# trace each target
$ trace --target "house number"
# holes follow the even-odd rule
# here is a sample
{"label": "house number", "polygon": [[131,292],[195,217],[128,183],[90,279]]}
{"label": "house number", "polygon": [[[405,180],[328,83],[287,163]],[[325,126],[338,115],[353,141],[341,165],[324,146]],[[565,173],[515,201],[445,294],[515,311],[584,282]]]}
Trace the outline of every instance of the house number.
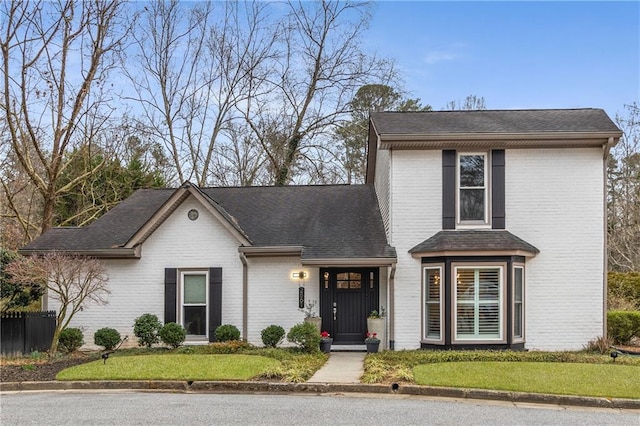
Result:
{"label": "house number", "polygon": [[305,300],[304,295],[304,287],[300,286],[299,289],[299,296],[298,294],[299,302],[299,307],[300,309],[304,309],[305,306],[304,301]]}

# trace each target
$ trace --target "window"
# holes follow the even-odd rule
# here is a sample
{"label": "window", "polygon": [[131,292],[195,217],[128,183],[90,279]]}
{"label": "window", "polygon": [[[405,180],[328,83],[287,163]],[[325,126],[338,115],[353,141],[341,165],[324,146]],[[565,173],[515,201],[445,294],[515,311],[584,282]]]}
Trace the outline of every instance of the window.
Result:
{"label": "window", "polygon": [[454,267],[454,273],[455,279],[453,292],[454,298],[454,327],[456,340],[502,340],[503,332],[503,311],[502,306],[503,290],[502,267],[489,266],[485,267]]}
{"label": "window", "polygon": [[514,340],[524,340],[524,267],[520,266],[516,266],[514,269],[513,287],[514,291],[513,312],[513,334]]}
{"label": "window", "polygon": [[194,336],[207,337],[208,311],[207,305],[208,297],[208,273],[201,271],[183,272],[181,278],[180,309],[180,316],[179,320],[187,332],[187,335]]}
{"label": "window", "polygon": [[362,274],[353,272],[346,272],[337,274],[337,289],[358,289],[362,288]]}
{"label": "window", "polygon": [[488,222],[487,160],[487,156],[484,152],[479,154],[459,154],[458,159],[458,222],[484,223]]}
{"label": "window", "polygon": [[441,267],[429,267],[424,269],[424,288],[423,292],[424,298],[424,339],[429,340],[443,341],[442,326],[442,314],[443,316],[442,304],[443,296],[441,288],[443,282],[442,281]]}

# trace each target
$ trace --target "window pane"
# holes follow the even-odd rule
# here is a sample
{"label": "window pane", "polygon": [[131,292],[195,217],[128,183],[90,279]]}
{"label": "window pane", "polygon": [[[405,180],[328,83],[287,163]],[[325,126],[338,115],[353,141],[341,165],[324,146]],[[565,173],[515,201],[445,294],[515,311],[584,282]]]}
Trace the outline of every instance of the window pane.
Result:
{"label": "window pane", "polygon": [[514,299],[517,302],[521,302],[523,299],[523,268],[515,268],[514,273],[515,271],[514,284],[514,294],[515,292]]}
{"label": "window pane", "polygon": [[460,189],[460,220],[480,220],[484,221],[485,217],[484,194],[485,189]]}
{"label": "window pane", "polygon": [[479,294],[480,300],[485,301],[491,300],[495,301],[499,300],[499,271],[495,270],[485,270],[481,269],[479,272]]}
{"label": "window pane", "polygon": [[349,287],[349,282],[347,281],[337,281],[337,288],[340,289],[348,289]]}
{"label": "window pane", "polygon": [[206,275],[184,275],[184,304],[206,304]]}
{"label": "window pane", "polygon": [[425,293],[425,324],[426,328],[425,332],[426,338],[436,339],[440,339],[441,335],[440,310],[441,295],[440,284],[440,269],[427,269],[425,281],[426,288]]}
{"label": "window pane", "polygon": [[474,334],[474,328],[475,319],[474,321],[475,312],[474,305],[470,304],[468,305],[458,305],[457,310],[457,334],[472,335]]}
{"label": "window pane", "polygon": [[492,337],[499,338],[499,307],[496,303],[495,305],[481,305],[479,308],[479,314],[478,333],[483,337]]}
{"label": "window pane", "polygon": [[354,280],[361,281],[362,277],[363,276],[359,273],[349,273],[349,278],[350,280]]}
{"label": "window pane", "polygon": [[350,288],[354,289],[358,289],[362,287],[362,285],[361,281],[350,281]]}
{"label": "window pane", "polygon": [[206,335],[206,306],[184,306],[184,323],[183,325],[189,335]]}
{"label": "window pane", "polygon": [[349,274],[347,273],[340,273],[338,274],[337,275],[337,280],[348,280],[349,278]]}
{"label": "window pane", "polygon": [[514,336],[517,337],[522,337],[523,335],[522,328],[523,330],[523,325],[522,304],[517,302],[514,306]]}
{"label": "window pane", "polygon": [[460,187],[484,187],[484,155],[460,155]]}
{"label": "window pane", "polygon": [[458,300],[475,300],[474,274],[474,269],[457,269],[457,296]]}

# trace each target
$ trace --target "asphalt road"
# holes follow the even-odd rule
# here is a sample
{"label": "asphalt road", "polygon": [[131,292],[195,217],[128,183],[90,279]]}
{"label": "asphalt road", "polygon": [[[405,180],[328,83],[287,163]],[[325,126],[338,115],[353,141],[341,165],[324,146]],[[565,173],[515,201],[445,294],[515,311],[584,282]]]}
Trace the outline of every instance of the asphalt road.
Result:
{"label": "asphalt road", "polygon": [[58,391],[54,392],[33,392],[7,393],[0,395],[0,424],[5,425],[247,425],[457,425],[465,424],[482,425],[543,425],[640,425],[640,410],[622,410],[518,404],[503,402],[461,401],[401,395],[372,395],[356,394],[334,395],[200,394],[91,391],[93,392]]}

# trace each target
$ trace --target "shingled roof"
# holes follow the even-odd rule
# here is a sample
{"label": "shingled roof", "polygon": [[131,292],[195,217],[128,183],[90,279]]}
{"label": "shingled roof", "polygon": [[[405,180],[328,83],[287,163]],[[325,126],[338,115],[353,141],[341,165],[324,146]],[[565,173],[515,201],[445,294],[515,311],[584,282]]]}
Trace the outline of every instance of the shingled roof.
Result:
{"label": "shingled roof", "polygon": [[371,114],[371,118],[375,125],[376,132],[381,135],[433,134],[444,133],[495,133],[518,134],[554,132],[567,133],[577,132],[592,133],[606,133],[619,134],[620,130],[616,126],[602,109],[541,109],[539,110],[492,110],[458,111],[400,112],[375,112]]}
{"label": "shingled roof", "polygon": [[414,255],[426,257],[431,256],[458,255],[464,253],[496,253],[529,256],[535,256],[539,251],[536,247],[505,230],[445,230],[437,233],[408,251]]}
{"label": "shingled roof", "polygon": [[[245,235],[254,247],[302,246],[302,259],[355,259],[370,258],[396,259],[395,250],[387,244],[386,236],[373,187],[369,185],[329,185],[321,186],[252,187],[208,188],[197,189],[214,203],[224,218]],[[163,205],[170,199],[177,189],[141,189],[90,225],[80,228],[53,228],[22,249],[22,253],[30,253],[55,250],[73,252],[94,252],[98,255],[108,256],[112,252],[116,258],[117,253],[143,228]]]}

